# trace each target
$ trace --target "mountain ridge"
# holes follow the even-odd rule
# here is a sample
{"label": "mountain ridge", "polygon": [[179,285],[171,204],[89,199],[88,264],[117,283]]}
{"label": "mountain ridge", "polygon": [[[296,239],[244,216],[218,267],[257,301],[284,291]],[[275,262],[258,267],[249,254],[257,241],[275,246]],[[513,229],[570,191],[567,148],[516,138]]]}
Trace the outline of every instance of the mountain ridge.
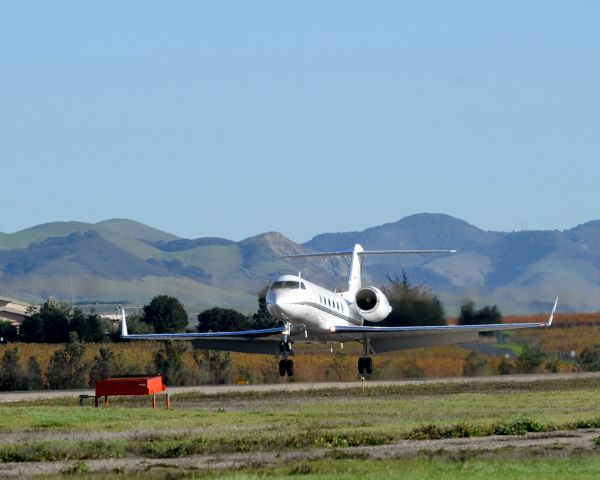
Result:
{"label": "mountain ridge", "polygon": [[303,276],[330,288],[344,288],[349,263],[343,258],[283,259],[282,255],[323,251],[349,250],[356,243],[361,243],[366,249],[457,248],[456,255],[414,255],[370,257],[365,261],[364,282],[378,286],[384,285],[387,277],[400,276],[405,270],[412,282],[434,290],[452,312],[466,296],[481,302],[497,304],[507,313],[530,313],[549,303],[558,295],[564,310],[600,310],[600,220],[593,220],[565,230],[551,230],[508,232],[489,232],[449,215],[437,213],[421,213],[360,231],[318,234],[306,243],[296,243],[277,231],[266,232],[246,238],[238,242],[218,237],[182,238],[129,219],[110,219],[95,223],[77,222],[51,222],[31,227],[12,234],[0,234],[0,296],[9,296],[39,302],[52,295],[74,301],[93,298],[103,301],[126,298],[133,303],[147,303],[152,296],[167,291],[178,296],[194,311],[218,304],[252,312],[256,307],[256,293],[280,274],[302,272]]}

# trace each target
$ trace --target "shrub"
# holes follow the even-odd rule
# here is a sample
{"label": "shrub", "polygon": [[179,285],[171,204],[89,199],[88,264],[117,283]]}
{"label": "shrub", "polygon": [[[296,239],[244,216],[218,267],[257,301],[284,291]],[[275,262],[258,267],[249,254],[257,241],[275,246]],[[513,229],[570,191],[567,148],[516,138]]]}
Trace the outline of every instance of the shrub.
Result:
{"label": "shrub", "polygon": [[532,346],[528,345],[525,345],[522,350],[517,360],[515,367],[518,373],[533,373],[538,370],[547,357],[547,353],[544,349],[537,345]]}
{"label": "shrub", "polygon": [[10,348],[4,352],[4,354],[0,360],[0,390],[7,390],[11,391],[18,390],[26,389],[26,380],[23,374],[22,368],[19,362],[19,352],[17,348]]}
{"label": "shrub", "polygon": [[43,388],[42,370],[36,356],[32,356],[28,359],[27,366],[27,390],[38,390]]}
{"label": "shrub", "polygon": [[118,373],[119,369],[118,365],[122,363],[108,346],[102,346],[94,358],[90,371],[89,380],[90,385],[94,385],[99,380],[108,378]]}
{"label": "shrub", "polygon": [[522,435],[528,432],[545,432],[549,430],[549,426],[530,419],[519,419],[493,425],[493,434],[500,435]]}
{"label": "shrub", "polygon": [[418,365],[415,359],[411,358],[403,367],[401,371],[403,378],[420,378],[424,377],[425,373],[424,369]]}
{"label": "shrub", "polygon": [[596,371],[600,370],[600,344],[596,344],[585,347],[577,358],[577,364],[579,369],[585,371]]}
{"label": "shrub", "polygon": [[471,351],[467,356],[464,363],[463,368],[463,376],[477,376],[487,374],[489,369],[489,364],[487,360],[482,357],[475,351]]}
{"label": "shrub", "polygon": [[55,351],[50,360],[48,367],[47,377],[50,388],[56,389],[80,388],[87,385],[86,378],[86,374],[89,367],[88,363],[83,361],[83,357],[85,349],[84,345],[79,341],[75,332],[70,332],[70,341],[61,349]]}

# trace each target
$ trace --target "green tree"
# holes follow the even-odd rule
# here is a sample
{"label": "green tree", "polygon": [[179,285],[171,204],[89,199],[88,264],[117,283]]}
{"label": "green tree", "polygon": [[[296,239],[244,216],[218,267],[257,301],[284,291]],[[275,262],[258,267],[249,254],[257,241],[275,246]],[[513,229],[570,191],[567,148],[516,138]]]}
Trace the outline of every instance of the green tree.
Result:
{"label": "green tree", "polygon": [[94,311],[87,313],[82,312],[79,308],[75,308],[70,316],[69,327],[71,331],[75,331],[77,334],[79,339],[84,342],[97,343],[103,342],[108,338],[105,333],[109,328],[105,321]]}
{"label": "green tree", "polygon": [[245,330],[253,328],[249,321],[248,317],[233,309],[227,308],[216,307],[202,311],[197,317],[198,323],[197,328],[198,332],[236,331]]}
{"label": "green tree", "polygon": [[144,322],[153,326],[156,333],[172,333],[184,331],[188,324],[188,316],[182,304],[174,297],[163,295],[159,295],[154,297],[148,305],[144,306]]}
{"label": "green tree", "polygon": [[27,315],[19,328],[19,337],[21,341],[27,342],[50,343],[66,343],[69,339],[69,331],[75,331],[82,342],[101,342],[107,339],[105,332],[110,330],[110,325],[95,312],[85,313],[78,308],[72,309],[66,302],[50,297],[38,310],[32,309],[28,310]]}
{"label": "green tree", "polygon": [[8,391],[21,390],[26,389],[26,382],[20,362],[18,349],[16,347],[7,349],[0,360],[0,390]]}
{"label": "green tree", "polygon": [[515,368],[518,373],[532,373],[536,372],[547,358],[547,352],[538,345],[525,345],[518,357]]}
{"label": "green tree", "polygon": [[62,300],[58,300],[51,296],[41,307],[37,314],[41,317],[43,328],[43,342],[48,343],[64,343],[69,341],[70,322],[71,310],[68,304]]}
{"label": "green tree", "polygon": [[75,332],[71,332],[69,336],[69,342],[62,348],[54,352],[49,362],[47,374],[48,384],[51,389],[59,389],[80,388],[86,386],[86,374],[89,367],[88,363],[83,361],[83,356],[85,352],[85,348],[82,342],[80,342]]}
{"label": "green tree", "polygon": [[576,361],[579,369],[585,371],[600,371],[600,344],[593,344],[595,345],[590,345],[584,348],[581,353],[577,357]]}
{"label": "green tree", "polygon": [[42,371],[39,363],[37,357],[33,356],[28,359],[27,365],[27,390],[39,390],[43,388],[43,384]]}
{"label": "green tree", "polygon": [[113,351],[107,346],[101,346],[93,360],[90,370],[89,379],[89,385],[95,385],[97,381],[111,377],[119,372],[119,360]]}
{"label": "green tree", "polygon": [[182,342],[164,341],[161,348],[155,355],[153,362],[156,371],[162,375],[165,383],[172,386],[182,385],[184,377],[183,366],[183,355],[187,350],[187,344]]}
{"label": "green tree", "polygon": [[25,317],[20,326],[19,331],[19,339],[24,342],[31,343],[44,343],[44,334],[43,321],[40,315],[36,313],[32,313],[31,315]]}
{"label": "green tree", "polygon": [[364,324],[386,326],[414,326],[437,325],[445,325],[446,323],[444,310],[437,296],[427,289],[422,286],[412,286],[409,281],[404,271],[402,280],[388,277],[389,284],[381,289],[385,294],[392,308],[392,312],[384,321],[376,323],[368,322]]}
{"label": "green tree", "polygon": [[18,339],[18,333],[16,327],[8,321],[0,320],[0,343],[4,343],[13,342]]}
{"label": "green tree", "polygon": [[278,320],[273,317],[267,309],[266,296],[269,286],[270,285],[265,285],[261,290],[258,295],[258,308],[257,312],[253,314],[251,323],[250,328],[255,329],[265,329],[274,327],[278,325]]}
{"label": "green tree", "polygon": [[475,309],[473,301],[467,299],[461,306],[458,321],[458,325],[473,325],[496,324],[502,322],[502,316],[500,311],[496,305],[491,306],[486,306],[478,310]]}

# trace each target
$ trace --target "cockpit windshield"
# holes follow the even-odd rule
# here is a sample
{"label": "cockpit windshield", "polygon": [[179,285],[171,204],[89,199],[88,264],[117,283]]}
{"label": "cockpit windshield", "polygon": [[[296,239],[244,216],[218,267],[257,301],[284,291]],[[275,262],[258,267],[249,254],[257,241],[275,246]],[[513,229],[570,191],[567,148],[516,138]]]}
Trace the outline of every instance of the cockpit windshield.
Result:
{"label": "cockpit windshield", "polygon": [[271,289],[306,289],[306,288],[303,282],[293,281],[276,281],[271,285]]}

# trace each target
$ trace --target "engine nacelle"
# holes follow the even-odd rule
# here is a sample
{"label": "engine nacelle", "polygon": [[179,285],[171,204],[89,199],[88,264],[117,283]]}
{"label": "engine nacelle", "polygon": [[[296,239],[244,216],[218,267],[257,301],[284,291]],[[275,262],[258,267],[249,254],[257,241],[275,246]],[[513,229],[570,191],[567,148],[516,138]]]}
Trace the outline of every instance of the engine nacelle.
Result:
{"label": "engine nacelle", "polygon": [[364,287],[358,290],[355,297],[355,304],[364,320],[372,322],[379,322],[385,319],[389,315],[392,310],[387,298],[379,289],[370,286],[368,287]]}

